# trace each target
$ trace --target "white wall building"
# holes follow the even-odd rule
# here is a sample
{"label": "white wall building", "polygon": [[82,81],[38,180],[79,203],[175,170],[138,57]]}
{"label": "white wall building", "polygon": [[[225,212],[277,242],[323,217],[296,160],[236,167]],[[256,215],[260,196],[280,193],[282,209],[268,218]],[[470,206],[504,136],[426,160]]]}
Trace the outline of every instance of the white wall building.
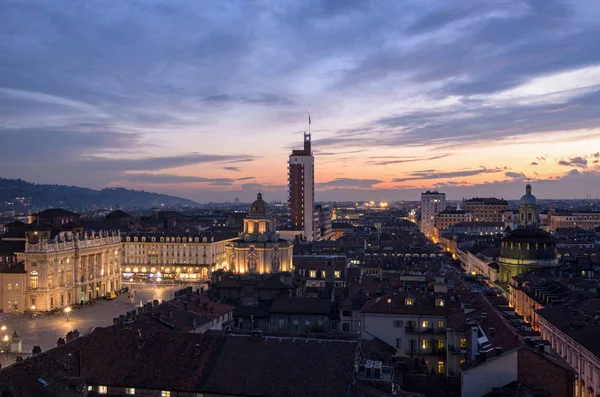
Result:
{"label": "white wall building", "polygon": [[440,193],[436,191],[428,191],[421,194],[421,220],[420,229],[423,234],[430,239],[434,237],[435,229],[435,218],[438,213],[446,209],[446,197],[445,193]]}

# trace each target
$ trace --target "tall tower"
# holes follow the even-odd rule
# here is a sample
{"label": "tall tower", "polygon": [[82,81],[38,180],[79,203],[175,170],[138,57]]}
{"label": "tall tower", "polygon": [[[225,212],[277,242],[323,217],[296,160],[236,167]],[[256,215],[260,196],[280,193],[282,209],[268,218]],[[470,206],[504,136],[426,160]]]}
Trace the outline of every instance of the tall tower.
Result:
{"label": "tall tower", "polygon": [[431,239],[434,235],[435,223],[435,216],[440,212],[446,209],[446,197],[445,193],[440,193],[436,191],[427,191],[421,194],[421,226],[420,224],[421,231],[425,236]]}
{"label": "tall tower", "polygon": [[304,132],[304,138],[303,149],[299,150],[293,150],[288,161],[288,227],[293,230],[302,230],[306,239],[310,241],[314,239],[314,189],[314,159],[311,148],[310,115],[309,116],[309,132]]}

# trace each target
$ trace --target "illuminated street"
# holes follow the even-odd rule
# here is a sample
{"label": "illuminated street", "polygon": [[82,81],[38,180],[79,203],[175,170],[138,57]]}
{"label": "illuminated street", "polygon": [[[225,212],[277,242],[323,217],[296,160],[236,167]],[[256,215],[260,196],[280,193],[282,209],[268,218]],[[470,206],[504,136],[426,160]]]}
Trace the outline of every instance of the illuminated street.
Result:
{"label": "illuminated street", "polygon": [[6,313],[0,314],[0,324],[6,326],[5,334],[11,334],[16,330],[23,343],[23,352],[31,352],[33,346],[39,345],[44,351],[56,346],[57,338],[64,337],[70,331],[78,329],[81,335],[88,333],[95,327],[111,325],[114,318],[140,304],[140,301],[145,302],[152,299],[167,300],[171,299],[175,290],[184,287],[179,285],[175,286],[158,287],[138,284],[130,286],[136,291],[134,301],[128,300],[126,294],[122,294],[113,300],[97,300],[95,305],[70,311],[68,318],[64,312],[58,315],[37,315],[33,320],[30,314]]}

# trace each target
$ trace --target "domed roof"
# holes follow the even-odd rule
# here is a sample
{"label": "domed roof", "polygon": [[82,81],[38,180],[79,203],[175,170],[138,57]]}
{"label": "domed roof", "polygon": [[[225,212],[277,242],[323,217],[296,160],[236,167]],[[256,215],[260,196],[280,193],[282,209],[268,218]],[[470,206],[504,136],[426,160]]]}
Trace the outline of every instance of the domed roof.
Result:
{"label": "domed roof", "polygon": [[558,254],[556,244],[556,239],[546,231],[539,229],[520,228],[510,232],[507,237],[503,239],[500,256],[501,258],[517,260],[555,260]]}
{"label": "domed roof", "polygon": [[529,183],[526,187],[526,194],[521,197],[519,204],[526,205],[536,205],[537,201],[536,197],[530,193],[532,189],[530,184]]}
{"label": "domed roof", "polygon": [[259,193],[257,195],[257,199],[253,202],[249,208],[249,217],[258,216],[265,216],[269,214],[270,210],[268,204],[262,199],[262,195],[263,194]]}

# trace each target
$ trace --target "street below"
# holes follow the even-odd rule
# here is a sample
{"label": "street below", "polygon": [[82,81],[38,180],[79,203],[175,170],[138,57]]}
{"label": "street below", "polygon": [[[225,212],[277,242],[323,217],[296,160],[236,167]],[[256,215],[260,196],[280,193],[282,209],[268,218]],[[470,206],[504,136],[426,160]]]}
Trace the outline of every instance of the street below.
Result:
{"label": "street below", "polygon": [[[7,335],[11,335],[16,331],[22,342],[22,352],[31,353],[34,346],[40,346],[43,351],[55,347],[60,336],[64,338],[68,332],[77,329],[82,336],[90,332],[96,327],[102,327],[111,325],[114,318],[150,300],[171,300],[175,291],[185,287],[184,285],[155,286],[147,284],[127,284],[122,284],[135,292],[132,299],[128,299],[127,294],[121,294],[113,300],[97,299],[94,305],[89,305],[79,309],[73,309],[67,312],[63,311],[57,315],[41,314],[37,315],[32,318],[32,314],[8,313],[0,313],[0,326],[7,328],[1,331],[0,339]],[[195,288],[200,288],[196,284]]]}

